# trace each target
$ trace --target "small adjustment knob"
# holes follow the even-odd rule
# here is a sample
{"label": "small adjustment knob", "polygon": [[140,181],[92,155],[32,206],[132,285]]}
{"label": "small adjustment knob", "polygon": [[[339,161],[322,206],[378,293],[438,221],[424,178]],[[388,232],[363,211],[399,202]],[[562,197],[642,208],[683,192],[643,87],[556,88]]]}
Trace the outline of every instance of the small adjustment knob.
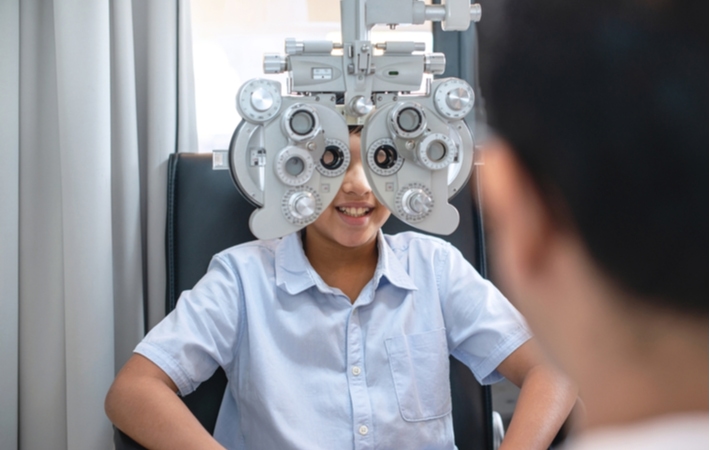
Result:
{"label": "small adjustment knob", "polygon": [[263,87],[257,87],[251,94],[250,100],[252,107],[258,111],[263,112],[268,110],[272,106],[274,102],[274,98],[271,92]]}
{"label": "small adjustment knob", "polygon": [[405,192],[404,197],[403,208],[407,214],[418,215],[426,214],[430,212],[433,205],[432,199],[421,189],[415,189]]}
{"label": "small adjustment knob", "polygon": [[286,38],[285,41],[285,50],[286,54],[290,55],[294,55],[303,54],[305,46],[304,43],[293,38]]}
{"label": "small adjustment knob", "polygon": [[281,204],[284,217],[292,224],[300,226],[304,226],[316,220],[322,210],[322,201],[319,195],[314,189],[309,186],[301,186],[301,187],[290,189],[283,195]]}
{"label": "small adjustment knob", "polygon": [[302,219],[309,217],[315,212],[316,206],[316,200],[310,192],[305,191],[293,194],[290,201],[290,207],[292,215],[297,218]]}
{"label": "small adjustment knob", "polygon": [[279,74],[284,72],[288,69],[288,65],[286,57],[278,54],[264,54],[263,67],[264,73],[269,74]]}
{"label": "small adjustment knob", "polygon": [[419,222],[428,216],[434,207],[433,195],[429,189],[424,185],[420,183],[412,183],[400,189],[397,195],[396,204],[400,218],[407,222],[412,223]]}
{"label": "small adjustment knob", "polygon": [[474,22],[478,22],[481,20],[482,14],[482,9],[480,4],[479,3],[475,3],[475,4],[470,5],[470,20]]}
{"label": "small adjustment knob", "polygon": [[469,103],[471,103],[472,99],[468,91],[460,86],[449,91],[446,95],[446,102],[449,107],[456,111],[461,111],[468,107]]}
{"label": "small adjustment knob", "polygon": [[357,117],[361,117],[365,116],[371,112],[374,106],[371,100],[366,98],[361,95],[357,95],[349,102],[348,107],[349,112],[353,115]]}
{"label": "small adjustment knob", "polygon": [[446,56],[442,53],[434,53],[425,55],[424,62],[424,72],[429,74],[438,75],[443,74],[445,70],[446,64]]}
{"label": "small adjustment knob", "polygon": [[280,84],[274,81],[262,79],[252,79],[245,83],[240,89],[237,95],[237,110],[241,117],[252,123],[261,124],[267,122],[277,115],[280,109],[282,101],[280,90]]}
{"label": "small adjustment knob", "polygon": [[453,119],[455,120],[462,119],[470,112],[473,107],[475,98],[473,90],[470,85],[463,80],[455,78],[451,78],[442,81],[435,89],[434,96],[434,104],[439,113],[448,119]]}

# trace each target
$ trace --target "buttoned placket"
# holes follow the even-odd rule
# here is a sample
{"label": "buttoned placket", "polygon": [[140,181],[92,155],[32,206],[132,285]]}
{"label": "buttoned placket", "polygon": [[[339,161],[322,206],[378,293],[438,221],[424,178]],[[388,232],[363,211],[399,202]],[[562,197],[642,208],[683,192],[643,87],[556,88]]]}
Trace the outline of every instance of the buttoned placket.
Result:
{"label": "buttoned placket", "polygon": [[374,448],[371,404],[366,381],[366,368],[364,362],[364,337],[360,322],[359,306],[353,306],[348,319],[347,330],[347,373],[349,389],[353,411],[354,449],[370,449]]}

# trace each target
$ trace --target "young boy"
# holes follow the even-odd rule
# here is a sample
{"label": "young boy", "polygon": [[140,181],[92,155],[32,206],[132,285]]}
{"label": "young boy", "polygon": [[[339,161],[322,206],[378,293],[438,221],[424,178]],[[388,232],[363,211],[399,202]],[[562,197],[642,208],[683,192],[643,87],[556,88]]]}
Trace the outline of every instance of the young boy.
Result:
{"label": "young boy", "polygon": [[[454,449],[448,367],[449,353],[466,363],[481,382],[491,383],[505,376],[521,387],[518,406],[502,448],[546,449],[571,409],[577,394],[564,377],[543,363],[522,318],[491,284],[480,277],[455,248],[440,240],[414,233],[386,236],[379,230],[391,213],[375,199],[367,181],[360,157],[360,139],[356,132],[350,139],[351,163],[334,202],[306,230],[273,241],[258,241],[231,248],[215,256],[205,277],[191,290],[183,294],[175,310],[148,334],[116,379],[106,399],[106,412],[117,427],[148,448],[345,449]],[[225,368],[229,382],[213,438],[199,424],[175,393],[189,394],[219,366]]]}

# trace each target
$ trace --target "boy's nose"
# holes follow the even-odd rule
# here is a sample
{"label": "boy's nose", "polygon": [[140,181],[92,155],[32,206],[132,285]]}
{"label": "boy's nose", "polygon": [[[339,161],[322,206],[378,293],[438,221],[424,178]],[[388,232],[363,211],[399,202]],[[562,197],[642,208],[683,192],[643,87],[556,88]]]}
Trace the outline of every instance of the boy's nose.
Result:
{"label": "boy's nose", "polygon": [[344,192],[358,195],[359,196],[363,196],[369,193],[371,189],[362,165],[360,161],[352,161],[350,166],[347,171],[343,181],[342,188]]}

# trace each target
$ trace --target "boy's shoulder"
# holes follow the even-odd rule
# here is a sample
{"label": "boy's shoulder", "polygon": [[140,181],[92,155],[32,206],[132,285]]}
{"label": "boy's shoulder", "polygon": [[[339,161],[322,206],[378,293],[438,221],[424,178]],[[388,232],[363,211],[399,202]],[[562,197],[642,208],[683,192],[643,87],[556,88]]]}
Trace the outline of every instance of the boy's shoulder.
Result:
{"label": "boy's shoulder", "polygon": [[238,244],[218,252],[215,256],[215,258],[224,259],[232,261],[247,260],[255,258],[262,259],[272,259],[275,257],[276,249],[284,238],[276,238],[278,239],[264,240],[256,240]]}
{"label": "boy's shoulder", "polygon": [[384,234],[384,238],[388,245],[396,254],[422,251],[429,252],[440,250],[447,252],[452,248],[451,244],[445,240],[441,238],[413,231],[407,231],[394,234]]}

